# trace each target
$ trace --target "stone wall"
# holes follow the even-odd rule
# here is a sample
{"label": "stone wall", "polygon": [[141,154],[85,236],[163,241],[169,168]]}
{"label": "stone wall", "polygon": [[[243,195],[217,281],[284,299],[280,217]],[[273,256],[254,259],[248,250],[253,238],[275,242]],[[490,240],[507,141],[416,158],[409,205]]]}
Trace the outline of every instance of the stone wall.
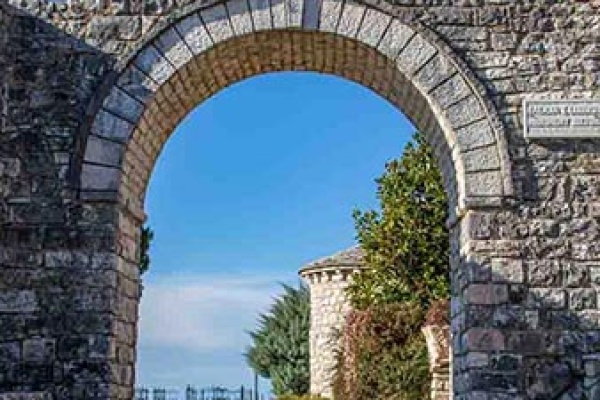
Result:
{"label": "stone wall", "polygon": [[599,286],[600,144],[598,139],[524,139],[521,106],[525,98],[600,98],[599,1],[510,0],[352,1],[315,0],[185,1],[73,1],[63,5],[31,0],[14,1],[11,6],[0,0],[0,57],[0,134],[0,392],[37,393],[59,399],[129,399],[132,393],[139,279],[135,263],[146,183],[160,150],[183,116],[214,93],[239,80],[269,71],[310,70],[342,76],[372,89],[408,115],[434,145],[451,199],[452,300],[455,399],[598,398],[600,375],[600,319],[597,293]]}
{"label": "stone wall", "polygon": [[[70,399],[109,398],[114,391],[114,377],[121,374],[132,382],[134,347],[119,349],[114,346],[116,289],[120,274],[114,267],[115,209],[108,204],[84,205],[78,199],[78,178],[71,169],[77,150],[85,144],[86,112],[101,80],[110,69],[111,57],[41,19],[0,2],[0,17],[8,24],[0,26],[0,97],[2,102],[0,141],[0,309],[0,398],[39,399]],[[129,359],[129,369],[122,369],[114,362],[116,354],[120,360]]]}
{"label": "stone wall", "polygon": [[357,248],[352,248],[308,264],[299,272],[309,285],[311,306],[310,341],[310,393],[333,399],[333,384],[338,353],[341,349],[341,333],[345,324],[345,318],[351,308],[344,290],[350,283],[352,275],[364,267],[361,250]]}

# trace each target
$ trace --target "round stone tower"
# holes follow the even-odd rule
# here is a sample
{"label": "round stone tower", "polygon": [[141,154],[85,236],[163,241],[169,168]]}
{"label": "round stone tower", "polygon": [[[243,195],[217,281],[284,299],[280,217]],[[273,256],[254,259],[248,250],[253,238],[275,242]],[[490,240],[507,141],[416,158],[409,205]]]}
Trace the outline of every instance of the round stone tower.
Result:
{"label": "round stone tower", "polygon": [[339,333],[344,325],[345,318],[350,310],[350,305],[344,290],[349,284],[353,274],[360,271],[364,266],[362,250],[358,247],[353,247],[328,257],[323,258],[308,264],[298,272],[305,279],[310,288],[311,314],[310,337],[310,360],[311,394],[320,395],[331,398],[336,360],[336,351],[339,347]]}

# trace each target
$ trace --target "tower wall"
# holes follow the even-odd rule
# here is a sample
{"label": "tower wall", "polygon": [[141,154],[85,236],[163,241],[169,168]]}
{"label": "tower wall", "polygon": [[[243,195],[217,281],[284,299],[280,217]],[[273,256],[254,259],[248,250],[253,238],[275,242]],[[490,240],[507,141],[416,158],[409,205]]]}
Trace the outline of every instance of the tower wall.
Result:
{"label": "tower wall", "polygon": [[344,326],[346,316],[350,310],[350,304],[345,292],[346,287],[350,284],[353,274],[362,268],[362,258],[356,257],[351,260],[337,260],[333,255],[332,258],[311,264],[299,272],[310,286],[311,314],[310,337],[310,360],[311,394],[319,395],[332,398],[333,394],[333,383],[335,374],[336,356],[341,342],[340,333]]}

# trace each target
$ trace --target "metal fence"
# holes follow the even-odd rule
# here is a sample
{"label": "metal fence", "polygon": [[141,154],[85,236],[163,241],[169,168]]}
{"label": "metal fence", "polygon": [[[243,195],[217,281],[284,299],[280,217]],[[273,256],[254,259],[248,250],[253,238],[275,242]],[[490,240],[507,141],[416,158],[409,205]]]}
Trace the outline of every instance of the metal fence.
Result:
{"label": "metal fence", "polygon": [[199,389],[188,385],[183,392],[175,389],[140,387],[135,389],[135,400],[268,400],[268,397],[256,393],[251,389],[247,389],[243,386],[237,389],[231,389],[220,387],[212,387]]}

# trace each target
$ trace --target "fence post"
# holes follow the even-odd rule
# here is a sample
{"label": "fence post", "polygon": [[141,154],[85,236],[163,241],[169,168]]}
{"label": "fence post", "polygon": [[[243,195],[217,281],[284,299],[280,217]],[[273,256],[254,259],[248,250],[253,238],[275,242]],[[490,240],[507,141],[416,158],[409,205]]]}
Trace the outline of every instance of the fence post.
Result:
{"label": "fence post", "polygon": [[254,400],[259,400],[258,387],[258,375],[255,371],[254,376]]}

